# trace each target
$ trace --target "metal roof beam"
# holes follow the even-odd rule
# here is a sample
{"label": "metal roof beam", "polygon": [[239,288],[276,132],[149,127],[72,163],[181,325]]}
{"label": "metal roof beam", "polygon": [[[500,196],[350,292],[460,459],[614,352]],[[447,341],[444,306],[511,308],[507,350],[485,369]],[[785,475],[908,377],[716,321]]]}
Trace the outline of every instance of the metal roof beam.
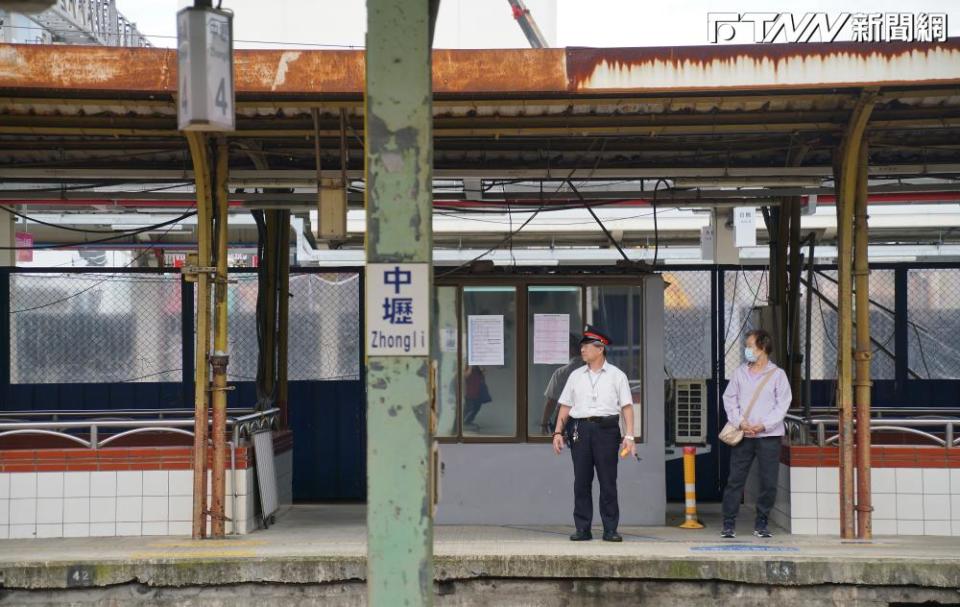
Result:
{"label": "metal roof beam", "polygon": [[[544,169],[501,169],[497,168],[475,169],[436,169],[433,176],[438,179],[478,178],[487,179],[592,179],[597,180],[627,178],[740,178],[775,177],[819,177],[833,179],[832,166],[778,167],[755,166],[751,167],[634,167],[589,169],[585,168],[573,171],[561,170],[559,175]],[[0,166],[0,180],[61,181],[112,181],[128,183],[141,182],[167,182],[192,181],[194,172],[187,170],[115,169],[105,168],[21,168]],[[230,183],[232,187],[310,187],[316,184],[316,170],[254,170],[232,169]],[[960,163],[871,165],[869,174],[874,177],[887,176],[914,177],[960,173]],[[348,170],[348,178],[363,179],[362,170]]]}

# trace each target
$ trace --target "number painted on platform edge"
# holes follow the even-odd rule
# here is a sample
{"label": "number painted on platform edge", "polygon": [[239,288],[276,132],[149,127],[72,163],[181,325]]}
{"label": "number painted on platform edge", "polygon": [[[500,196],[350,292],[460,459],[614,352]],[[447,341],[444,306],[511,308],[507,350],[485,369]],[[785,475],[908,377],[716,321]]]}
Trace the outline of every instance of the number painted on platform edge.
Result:
{"label": "number painted on platform edge", "polygon": [[67,587],[84,587],[93,586],[95,579],[95,571],[93,567],[88,565],[76,565],[69,567],[67,574]]}

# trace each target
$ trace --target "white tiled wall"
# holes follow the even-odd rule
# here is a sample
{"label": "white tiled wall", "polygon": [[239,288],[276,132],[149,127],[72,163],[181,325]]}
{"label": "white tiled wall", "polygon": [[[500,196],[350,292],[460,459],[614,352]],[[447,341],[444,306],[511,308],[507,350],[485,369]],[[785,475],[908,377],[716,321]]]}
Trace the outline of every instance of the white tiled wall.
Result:
{"label": "white tiled wall", "polygon": [[[193,472],[189,470],[150,471],[0,473],[0,538],[120,536],[129,535],[187,535],[191,534]],[[232,520],[236,514],[236,531],[242,535],[256,529],[256,491],[254,469],[237,470],[236,508],[234,507],[233,474],[228,470],[226,476],[227,494],[225,515]],[[276,462],[279,498],[282,505],[292,503],[292,450],[277,455]],[[233,532],[233,524],[229,520],[226,526],[228,533]]]}
{"label": "white tiled wall", "polygon": [[[871,472],[873,515],[872,519],[874,535],[919,535],[960,536],[960,469],[888,468],[873,468]],[[781,473],[786,469],[790,480],[789,489],[790,510],[788,526],[775,521],[795,534],[839,535],[839,481],[837,468],[825,468],[787,467],[781,463]]]}
{"label": "white tiled wall", "polygon": [[[238,534],[249,533],[258,528],[254,500],[256,499],[255,474],[253,468],[237,472],[237,484],[236,499],[234,501],[233,480],[228,470],[226,482],[225,515],[229,519],[226,523],[226,529],[228,533],[232,533],[234,526],[233,520],[236,519],[236,529]],[[187,509],[186,523],[190,525],[192,502],[187,506],[180,506]],[[211,480],[208,474],[207,492],[209,497],[211,493]],[[192,497],[192,489],[187,497]],[[234,512],[236,500],[236,516]],[[210,527],[208,523],[208,532]]]}

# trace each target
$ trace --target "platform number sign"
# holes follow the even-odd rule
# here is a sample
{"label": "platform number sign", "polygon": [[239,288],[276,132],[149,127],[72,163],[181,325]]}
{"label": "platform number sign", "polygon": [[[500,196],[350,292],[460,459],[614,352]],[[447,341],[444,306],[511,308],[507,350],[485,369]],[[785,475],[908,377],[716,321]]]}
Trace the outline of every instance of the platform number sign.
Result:
{"label": "platform number sign", "polygon": [[366,350],[367,356],[424,356],[429,354],[429,338],[430,272],[429,265],[424,263],[379,263],[367,265],[365,275],[365,306]]}
{"label": "platform number sign", "polygon": [[185,8],[178,13],[178,125],[181,130],[231,131],[235,128],[233,63],[232,48],[232,13],[211,9]]}
{"label": "platform number sign", "polygon": [[94,585],[95,581],[95,570],[93,566],[87,565],[73,565],[68,568],[67,575],[67,587],[88,587]]}

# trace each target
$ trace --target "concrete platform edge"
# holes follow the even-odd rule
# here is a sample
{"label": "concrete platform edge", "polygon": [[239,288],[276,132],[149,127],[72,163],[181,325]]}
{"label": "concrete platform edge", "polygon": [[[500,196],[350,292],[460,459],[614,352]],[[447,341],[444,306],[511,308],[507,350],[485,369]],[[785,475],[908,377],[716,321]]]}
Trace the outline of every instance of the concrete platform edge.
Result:
{"label": "concrete platform edge", "polygon": [[[713,580],[754,584],[797,586],[828,584],[863,586],[912,586],[942,588],[960,588],[960,565],[952,559],[829,559],[811,557],[781,558],[705,557],[671,558],[512,555],[508,556],[439,556],[435,558],[436,581],[484,578],[639,580]],[[324,584],[364,581],[366,576],[366,558],[354,556],[323,556],[319,557],[127,560],[92,562],[0,562],[0,587],[11,589],[53,589],[83,586],[68,583],[68,576],[79,566],[91,573],[85,587],[100,587],[134,582],[156,587],[211,586],[245,583]]]}

